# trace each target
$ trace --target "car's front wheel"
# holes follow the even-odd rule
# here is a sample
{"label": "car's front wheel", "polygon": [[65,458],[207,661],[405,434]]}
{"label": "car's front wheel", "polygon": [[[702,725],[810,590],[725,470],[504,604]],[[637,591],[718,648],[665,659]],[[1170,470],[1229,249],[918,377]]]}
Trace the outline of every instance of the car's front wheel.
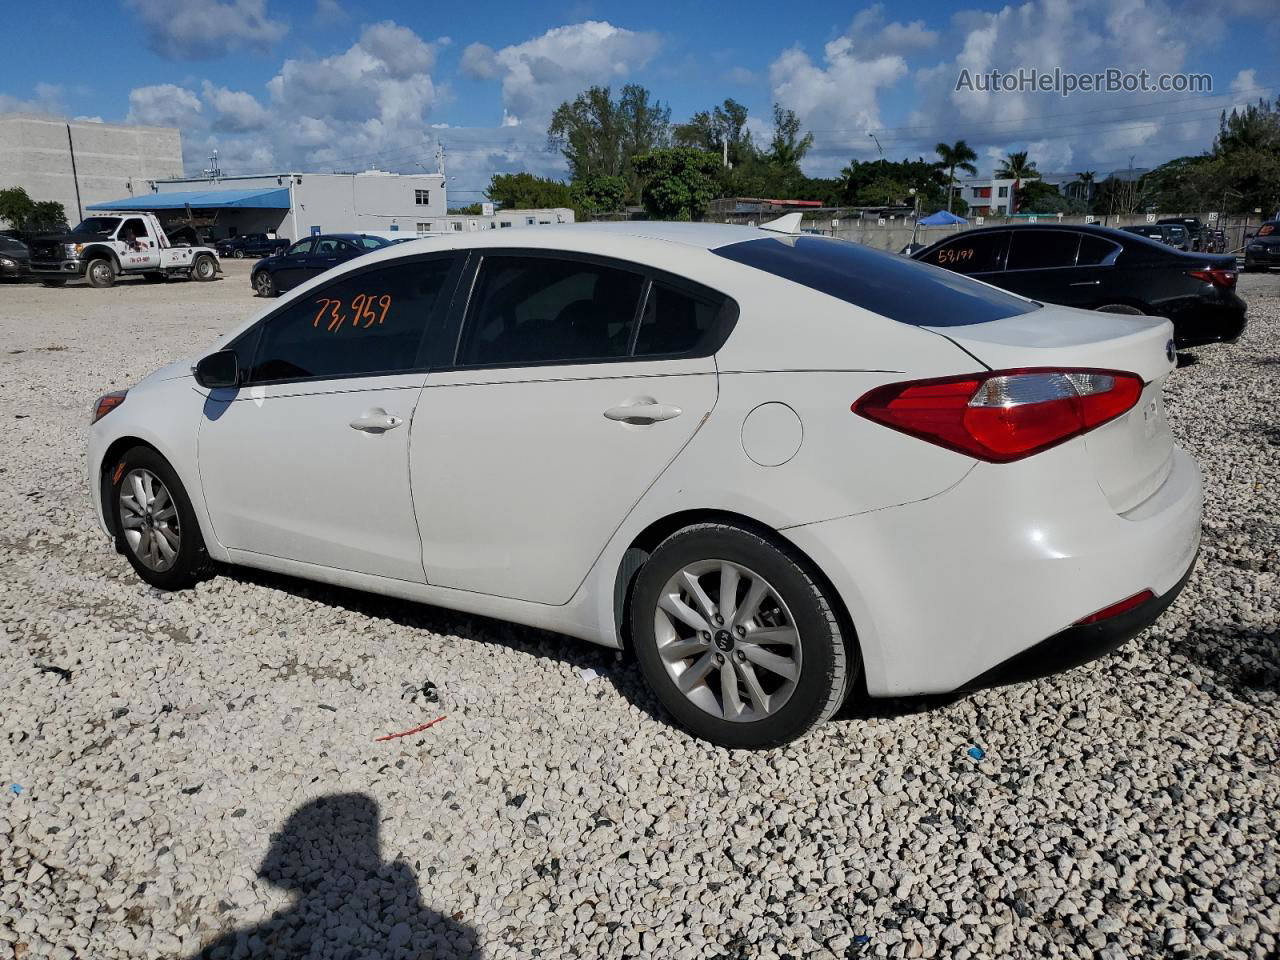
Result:
{"label": "car's front wheel", "polygon": [[253,279],[253,286],[257,295],[264,298],[271,298],[277,295],[277,288],[272,275],[267,270],[263,269],[254,274]]}
{"label": "car's front wheel", "polygon": [[137,446],[128,450],[115,464],[111,465],[110,507],[120,547],[139,576],[150,585],[165,590],[181,589],[197,581],[209,569],[209,560],[188,495],[169,463],[151,447]]}
{"label": "car's front wheel", "polygon": [[207,282],[215,280],[217,272],[217,265],[213,257],[207,254],[201,254],[196,257],[192,265],[191,275],[194,280]]}
{"label": "car's front wheel", "polygon": [[110,287],[114,284],[116,277],[114,265],[108,258],[98,258],[90,261],[86,268],[86,277],[90,285],[96,288],[105,288]]}
{"label": "car's front wheel", "polygon": [[795,552],[752,531],[724,524],[699,524],[677,532],[657,547],[637,576],[631,600],[631,634],[640,668],[665,708],[694,735],[726,747],[754,749],[775,747],[797,739],[837,711],[849,692],[859,666],[856,644],[844,635],[831,598]]}
{"label": "car's front wheel", "polygon": [[232,252],[232,257],[236,259],[244,259],[246,255],[245,251],[242,249],[237,249]]}

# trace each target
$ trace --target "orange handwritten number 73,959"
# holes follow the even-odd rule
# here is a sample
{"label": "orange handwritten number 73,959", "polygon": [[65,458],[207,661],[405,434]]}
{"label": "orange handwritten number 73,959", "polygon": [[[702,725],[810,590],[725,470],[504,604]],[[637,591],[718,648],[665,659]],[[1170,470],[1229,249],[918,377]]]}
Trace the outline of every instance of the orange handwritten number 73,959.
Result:
{"label": "orange handwritten number 73,959", "polygon": [[315,301],[320,307],[313,322],[313,327],[318,327],[323,317],[328,314],[326,332],[336,332],[349,321],[353,329],[367,329],[375,324],[382,325],[392,302],[392,298],[388,293],[375,298],[373,295],[357,294],[351,301],[352,316],[343,313],[344,301],[340,299],[322,298]]}

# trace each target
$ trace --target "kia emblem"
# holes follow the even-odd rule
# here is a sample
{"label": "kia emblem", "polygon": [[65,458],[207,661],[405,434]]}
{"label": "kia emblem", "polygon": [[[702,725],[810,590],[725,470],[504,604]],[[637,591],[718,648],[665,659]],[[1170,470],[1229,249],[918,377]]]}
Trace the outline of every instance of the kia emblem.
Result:
{"label": "kia emblem", "polygon": [[1177,358],[1175,343],[1173,339],[1169,339],[1166,345],[1166,356],[1170,363],[1175,363]]}

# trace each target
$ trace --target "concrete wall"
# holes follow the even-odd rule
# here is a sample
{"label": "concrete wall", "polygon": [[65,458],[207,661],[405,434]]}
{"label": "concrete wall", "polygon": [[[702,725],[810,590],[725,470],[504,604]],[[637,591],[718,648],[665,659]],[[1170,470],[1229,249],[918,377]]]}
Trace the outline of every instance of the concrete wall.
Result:
{"label": "concrete wall", "polygon": [[[52,200],[62,203],[72,226],[82,218],[77,203],[76,181],[81,205],[118,199],[138,192],[149,192],[148,179],[182,176],[181,137],[177,128],[87,123],[29,114],[0,114],[0,187],[22,186],[34,201]],[[72,176],[72,146],[74,151],[76,177]]]}

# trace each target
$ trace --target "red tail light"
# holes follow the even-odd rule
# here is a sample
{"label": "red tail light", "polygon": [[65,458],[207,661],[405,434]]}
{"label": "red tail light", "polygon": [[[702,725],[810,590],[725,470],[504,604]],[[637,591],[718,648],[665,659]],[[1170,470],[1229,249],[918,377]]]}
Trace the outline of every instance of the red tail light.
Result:
{"label": "red tail light", "polygon": [[92,422],[96,423],[110,412],[123,403],[126,397],[127,391],[117,391],[101,396],[96,402],[93,414]]}
{"label": "red tail light", "polygon": [[1030,368],[890,384],[873,389],[852,405],[852,412],[902,432],[987,462],[1008,463],[1038,453],[1113,420],[1133,408],[1142,393],[1143,381],[1135,374],[1108,370]]}
{"label": "red tail light", "polygon": [[1213,286],[1225,289],[1235,288],[1237,281],[1237,271],[1229,268],[1211,268],[1209,269],[1200,269],[1188,271],[1188,275],[1203,282],[1211,283]]}
{"label": "red tail light", "polygon": [[1096,612],[1075,622],[1074,626],[1080,626],[1094,624],[1127,612],[1156,597],[1152,591],[1147,589]]}

